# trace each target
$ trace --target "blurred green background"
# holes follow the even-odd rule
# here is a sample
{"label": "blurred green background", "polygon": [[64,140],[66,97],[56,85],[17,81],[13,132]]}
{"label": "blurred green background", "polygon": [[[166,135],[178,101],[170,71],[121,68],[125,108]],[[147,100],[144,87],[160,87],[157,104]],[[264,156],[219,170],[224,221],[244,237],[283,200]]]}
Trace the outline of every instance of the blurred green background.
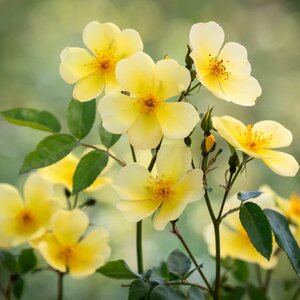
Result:
{"label": "blurred green background", "polygon": [[[273,119],[283,124],[294,133],[294,142],[287,151],[300,160],[300,131],[299,122],[300,100],[300,61],[299,56],[300,2],[296,0],[228,0],[224,1],[210,0],[140,0],[90,0],[86,1],[74,0],[0,0],[0,111],[15,107],[29,107],[48,110],[58,116],[66,130],[65,115],[73,87],[64,82],[60,77],[58,71],[60,51],[67,46],[83,46],[81,35],[86,24],[93,20],[115,22],[121,29],[134,28],[139,32],[144,42],[144,50],[157,60],[167,54],[183,64],[191,25],[198,22],[217,21],[225,30],[225,41],[239,42],[247,48],[252,66],[252,74],[261,84],[263,92],[256,105],[250,108],[239,106],[217,99],[203,88],[192,100],[200,111],[205,111],[209,105],[215,106],[214,115],[229,114],[242,120],[246,123],[253,123],[260,120]],[[17,127],[0,120],[0,182],[15,184],[21,187],[26,175],[19,176],[18,171],[24,157],[45,134],[26,128]],[[112,259],[124,258],[135,270],[135,225],[127,222],[114,207],[117,197],[108,187],[98,194],[99,204],[92,216],[96,223],[107,227],[110,231],[112,251]],[[98,274],[83,280],[66,279],[65,299],[114,299],[119,300],[126,299],[127,289],[119,287],[121,283],[104,278]],[[207,212],[202,202],[190,205],[179,223],[191,245],[199,261],[205,262],[205,269],[213,277],[213,262],[210,258],[201,237],[204,225],[208,223]],[[233,190],[254,190],[262,184],[269,184],[281,195],[287,197],[293,192],[300,192],[299,175],[293,178],[284,178],[273,173],[260,162],[255,160],[248,169],[248,173],[239,182],[239,187]],[[175,238],[166,229],[163,233],[153,231],[151,221],[147,219],[145,229],[144,253],[146,266],[157,265],[175,248],[180,246]],[[56,276],[51,272],[44,272],[37,275],[27,276],[26,289],[23,299],[55,299],[56,287]],[[294,274],[286,258],[282,256],[279,268],[275,272],[271,299],[286,299],[282,294],[282,279],[293,278]],[[219,164],[218,175],[211,179],[215,185],[216,202],[221,190],[217,187],[223,180],[225,162]],[[125,156],[128,149],[124,141],[113,150]],[[88,140],[93,143],[100,143],[95,131]],[[200,144],[199,136],[195,135],[194,151]]]}

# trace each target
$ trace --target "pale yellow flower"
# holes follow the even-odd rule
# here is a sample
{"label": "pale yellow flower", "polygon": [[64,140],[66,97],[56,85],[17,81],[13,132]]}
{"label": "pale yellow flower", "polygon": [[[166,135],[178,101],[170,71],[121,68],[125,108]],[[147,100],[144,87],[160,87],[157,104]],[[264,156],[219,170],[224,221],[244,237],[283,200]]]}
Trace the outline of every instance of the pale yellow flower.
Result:
{"label": "pale yellow flower", "polygon": [[[230,214],[224,218],[220,226],[221,253],[221,257],[224,258],[229,257],[235,259],[239,259],[251,263],[255,263],[265,269],[270,269],[275,267],[278,261],[276,256],[272,255],[269,261],[258,252],[252,244],[246,232],[240,222],[239,217],[239,212]],[[213,225],[208,225],[204,230],[204,239],[208,246],[209,253],[213,256],[215,256],[215,242]],[[267,197],[262,195],[255,199],[261,208],[267,208],[276,209],[272,197]],[[224,209],[224,213],[232,209],[240,206],[241,202],[234,196],[227,201]],[[273,253],[275,250],[275,242],[273,238]]]}
{"label": "pale yellow flower", "polygon": [[263,162],[274,172],[282,176],[295,176],[299,169],[299,165],[293,156],[283,152],[272,150],[270,149],[277,148],[286,147],[290,145],[292,141],[292,133],[282,125],[279,123],[274,121],[268,120],[258,122],[253,125],[248,125],[246,126],[238,120],[229,116],[224,116],[220,117],[213,117],[212,119],[214,127],[223,138],[236,149],[241,151],[254,158],[262,159]]}
{"label": "pale yellow flower", "polygon": [[240,105],[251,106],[255,104],[255,99],[261,95],[261,88],[257,80],[250,75],[251,71],[251,67],[247,57],[247,50],[242,45],[233,42],[227,43],[222,47],[224,40],[224,31],[216,22],[209,22],[207,23],[198,23],[193,25],[190,31],[190,44],[192,51],[190,55],[195,64],[198,80],[209,90],[216,96],[229,102],[233,102]]}
{"label": "pale yellow flower", "polygon": [[53,197],[52,190],[52,184],[37,173],[33,173],[26,181],[23,188],[24,196],[24,201],[18,191],[14,186],[5,183],[0,184],[0,247],[13,247],[40,237],[45,233],[49,225],[53,213],[60,208],[60,200]]}
{"label": "pale yellow flower", "polygon": [[[73,154],[69,154],[61,160],[51,165],[44,168],[38,169],[38,172],[42,174],[46,178],[55,184],[59,184],[63,185],[70,191],[72,191],[73,180],[73,176],[80,159]],[[107,176],[103,175],[109,169],[110,165],[107,166],[90,186],[86,189],[84,191],[88,193],[91,193],[104,187],[112,182],[111,178]]]}
{"label": "pale yellow flower", "polygon": [[203,195],[202,176],[202,172],[199,168],[188,172],[191,164],[191,153],[189,148],[182,144],[180,145],[163,145],[157,156],[156,168],[157,176],[152,176],[147,169],[137,164],[132,164],[125,167],[120,171],[114,183],[114,187],[122,200],[117,204],[117,208],[121,210],[127,220],[133,222],[137,222],[155,213],[154,222],[154,228],[158,230],[163,230],[169,221],[178,219],[188,204],[200,199]]}
{"label": "pale yellow flower", "polygon": [[85,28],[83,32],[83,40],[88,49],[93,53],[91,55],[87,50],[76,47],[68,47],[63,50],[61,54],[60,74],[65,81],[71,84],[76,83],[73,93],[73,98],[83,102],[88,101],[100,95],[104,89],[107,92],[114,90],[120,90],[115,78],[115,67],[118,61],[122,59],[130,56],[136,52],[143,50],[143,44],[139,35],[135,30],[131,29],[120,30],[115,24],[109,23],[100,23],[96,21],[91,21]]}
{"label": "pale yellow flower", "polygon": [[172,59],[168,59],[160,60],[155,64],[151,58],[145,53],[139,52],[130,57],[119,62],[116,68],[116,76],[119,83],[124,91],[128,91],[130,95],[115,92],[105,95],[101,100],[98,108],[103,121],[103,125],[109,132],[117,134],[122,134],[127,132],[129,141],[133,146],[142,149],[156,148],[164,134],[167,138],[180,139],[187,137],[199,121],[199,116],[195,108],[191,104],[184,102],[166,102],[165,100],[177,95],[181,92],[187,89],[191,79],[189,71]]}
{"label": "pale yellow flower", "polygon": [[108,239],[108,234],[106,230],[101,228],[94,229],[87,233],[86,234],[89,224],[89,220],[86,214],[82,210],[76,209],[71,211],[61,210],[54,215],[51,222],[51,232],[46,234],[37,244],[37,248],[48,264],[53,268],[61,272],[68,272],[71,276],[76,278],[83,277],[93,274],[105,261],[110,256],[110,248],[107,243]]}

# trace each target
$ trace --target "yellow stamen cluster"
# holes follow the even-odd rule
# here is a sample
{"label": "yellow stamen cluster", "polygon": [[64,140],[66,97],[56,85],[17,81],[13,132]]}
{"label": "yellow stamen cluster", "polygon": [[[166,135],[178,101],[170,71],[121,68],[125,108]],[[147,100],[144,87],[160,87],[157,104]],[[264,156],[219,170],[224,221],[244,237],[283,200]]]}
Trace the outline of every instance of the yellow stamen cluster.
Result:
{"label": "yellow stamen cluster", "polygon": [[253,124],[252,126],[251,124],[246,126],[246,130],[245,131],[239,133],[246,139],[245,143],[247,148],[252,150],[258,148],[270,148],[270,143],[274,137],[271,135],[267,137],[266,137],[263,132],[259,131],[253,130]]}
{"label": "yellow stamen cluster", "polygon": [[155,97],[151,95],[144,97],[138,99],[139,104],[141,105],[141,109],[143,112],[150,113],[150,114],[155,112],[157,107],[159,103]]}
{"label": "yellow stamen cluster", "polygon": [[116,62],[113,55],[110,52],[106,51],[98,51],[96,48],[94,51],[96,58],[91,62],[87,65],[89,66],[93,69],[97,69],[102,72],[107,73],[113,71],[115,68]]}
{"label": "yellow stamen cluster", "polygon": [[29,210],[25,208],[19,213],[18,218],[20,225],[25,227],[32,226],[35,222],[35,218],[33,213]]}
{"label": "yellow stamen cluster", "polygon": [[[230,77],[229,76],[231,73],[226,70],[223,59],[219,59],[216,57],[212,57],[210,53],[209,55],[210,59],[209,60],[209,70],[218,77],[220,77],[225,80],[226,80]],[[227,62],[229,62],[228,60]]]}
{"label": "yellow stamen cluster", "polygon": [[71,260],[74,255],[74,247],[70,246],[64,246],[60,251],[58,254],[59,257],[57,258],[65,260],[67,262]]}
{"label": "yellow stamen cluster", "polygon": [[149,186],[152,191],[152,197],[154,200],[163,201],[167,200],[173,196],[174,194],[173,187],[174,183],[172,179],[173,178],[164,178],[164,176],[158,177],[158,175],[155,179],[150,182],[149,181]]}

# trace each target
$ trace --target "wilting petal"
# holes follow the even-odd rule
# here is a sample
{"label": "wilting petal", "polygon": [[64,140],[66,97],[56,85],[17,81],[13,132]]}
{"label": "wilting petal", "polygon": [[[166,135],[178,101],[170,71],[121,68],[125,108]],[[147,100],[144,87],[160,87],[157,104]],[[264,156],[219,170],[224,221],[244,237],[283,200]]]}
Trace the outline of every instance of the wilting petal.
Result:
{"label": "wilting petal", "polygon": [[104,75],[97,71],[81,79],[77,82],[73,91],[73,98],[79,101],[84,102],[94,99],[102,93],[104,86]]}
{"label": "wilting petal", "polygon": [[156,93],[155,91],[156,96],[160,99],[167,99],[177,95],[181,92],[187,89],[190,83],[191,79],[190,73],[187,69],[180,65],[173,59],[165,59],[157,62],[155,69],[156,78],[155,79],[155,87]]}
{"label": "wilting petal", "polygon": [[113,46],[114,46],[114,41],[120,32],[120,30],[115,24],[111,23],[102,23],[102,24],[96,21],[93,21],[86,25],[86,26],[83,32],[83,40],[86,46],[97,55],[98,52],[107,50],[108,49]]}
{"label": "wilting petal", "polygon": [[136,52],[144,50],[143,49],[143,44],[140,36],[138,32],[132,29],[126,29],[122,31],[121,31],[116,38],[115,44],[116,46],[116,50],[115,54],[118,59],[119,59],[130,56]]}
{"label": "wilting petal", "polygon": [[206,23],[197,23],[192,26],[190,33],[189,40],[190,38],[190,44],[192,48],[198,47],[198,51],[204,53],[204,55],[209,53],[213,56],[217,56],[222,45],[224,41],[224,32],[222,28],[215,22],[211,21]]}
{"label": "wilting petal", "polygon": [[125,218],[129,221],[133,222],[137,222],[153,214],[159,207],[161,203],[161,201],[159,201],[151,199],[147,199],[145,200],[125,201],[121,201],[117,203],[117,207],[123,214]]}
{"label": "wilting petal", "polygon": [[226,71],[229,71],[231,75],[232,74],[239,74],[250,75],[251,70],[251,66],[248,60],[248,57],[246,48],[238,43],[230,42],[231,43],[226,43],[222,49],[218,57],[218,58],[223,60],[223,62],[226,67]]}
{"label": "wilting petal", "polygon": [[129,129],[128,132],[128,137],[130,144],[139,149],[144,149],[142,150],[148,149],[155,148],[159,143],[163,135],[159,122],[155,115],[150,114],[146,113],[142,113],[137,119]]}
{"label": "wilting petal", "polygon": [[193,202],[199,200],[204,194],[204,189],[202,184],[202,180],[203,172],[199,169],[195,169],[191,171],[178,182],[174,187],[174,197],[179,200],[189,202]]}
{"label": "wilting petal", "polygon": [[125,167],[120,170],[116,179],[113,185],[114,188],[117,192],[121,199],[128,200],[143,200],[148,199],[151,195],[151,190],[147,187],[149,183],[150,175],[149,171],[143,167],[137,164],[132,164]]}
{"label": "wilting petal", "polygon": [[165,136],[169,138],[178,139],[182,139],[188,136],[200,120],[199,115],[196,109],[191,104],[182,102],[180,103],[172,103],[164,102],[158,106],[156,115],[159,122],[162,130]]}
{"label": "wilting petal", "polygon": [[271,148],[275,148],[286,147],[290,145],[292,141],[293,137],[291,131],[284,127],[284,126],[277,122],[269,120],[265,120],[267,121],[261,121],[255,124],[254,123],[253,130],[255,130],[263,133],[266,138],[271,137],[269,144],[270,149]]}
{"label": "wilting petal", "polygon": [[86,214],[82,210],[76,209],[71,211],[61,210],[56,212],[52,218],[51,225],[53,233],[61,245],[73,245],[77,243],[86,230],[89,224],[89,220]]}
{"label": "wilting petal", "polygon": [[0,202],[0,219],[5,218],[11,218],[15,216],[24,206],[24,204],[17,189],[11,185],[2,183],[1,185],[0,183],[0,193],[1,197]]}
{"label": "wilting petal", "polygon": [[184,200],[180,201],[176,199],[166,199],[162,204],[154,219],[154,221],[153,225],[156,230],[164,230],[168,222],[174,220],[178,219],[180,215],[181,215],[187,204],[188,203]]}
{"label": "wilting petal", "polygon": [[65,81],[72,84],[79,80],[96,71],[95,64],[92,62],[96,59],[84,49],[75,47],[66,47],[61,53],[60,75]]}
{"label": "wilting petal", "polygon": [[140,110],[138,106],[132,98],[127,96],[120,93],[115,92],[104,96],[101,100],[98,106],[98,110],[100,114],[103,121],[103,125],[106,130],[113,133],[118,134],[125,133],[138,117],[140,113]]}
{"label": "wilting petal", "polygon": [[170,145],[165,145],[161,147],[160,151],[158,152],[156,164],[156,169],[159,176],[164,176],[167,178],[171,177],[173,181],[176,182],[186,174],[191,165],[191,153],[190,149],[184,144],[168,144]]}
{"label": "wilting petal", "polygon": [[131,93],[136,96],[146,96],[153,92],[154,82],[154,75],[155,65],[153,61],[150,56],[142,52],[138,52],[130,57],[123,59],[119,61],[116,67],[116,77],[119,83],[123,89]]}
{"label": "wilting petal", "polygon": [[44,178],[41,174],[38,173],[34,173],[29,176],[24,184],[23,190],[24,192],[24,196],[25,202],[27,207],[34,208],[42,202],[47,201],[52,197],[53,188],[51,182]]}
{"label": "wilting petal", "polygon": [[283,152],[277,151],[268,150],[264,150],[263,154],[269,157],[270,158],[266,158],[262,159],[265,164],[274,172],[279,175],[284,176],[292,177],[296,175],[299,169],[299,165],[295,158],[291,155]]}

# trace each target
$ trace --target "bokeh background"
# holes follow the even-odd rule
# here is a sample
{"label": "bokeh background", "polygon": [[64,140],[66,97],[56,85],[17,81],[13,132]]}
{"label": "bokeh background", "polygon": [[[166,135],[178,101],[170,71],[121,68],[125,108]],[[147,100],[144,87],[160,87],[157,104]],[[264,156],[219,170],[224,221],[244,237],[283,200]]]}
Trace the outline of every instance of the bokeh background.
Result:
{"label": "bokeh background", "polygon": [[[265,119],[273,119],[283,124],[294,133],[294,141],[288,151],[300,161],[300,131],[299,122],[300,100],[300,61],[299,56],[300,2],[296,0],[228,0],[224,1],[210,0],[161,0],[157,1],[143,0],[71,0],[0,0],[0,111],[15,107],[29,107],[48,110],[58,116],[63,125],[63,131],[67,131],[66,122],[66,109],[71,96],[72,88],[61,79],[58,72],[60,51],[67,46],[84,46],[80,35],[85,25],[92,20],[115,22],[121,29],[134,28],[139,32],[144,42],[144,51],[148,53],[156,60],[161,59],[166,54],[183,64],[191,25],[198,22],[216,21],[225,29],[225,41],[236,41],[245,46],[248,50],[253,76],[258,79],[264,92],[255,106],[250,108],[239,106],[217,99],[203,88],[192,100],[200,111],[205,111],[209,105],[215,106],[214,115],[228,114],[250,123]],[[110,188],[106,188],[94,196],[100,201],[90,214],[95,223],[103,225],[110,231],[112,251],[112,259],[124,258],[135,270],[135,225],[127,222],[115,208],[117,197]],[[24,157],[46,134],[26,128],[16,127],[0,119],[0,182],[10,183],[21,187],[27,175],[18,176],[18,172]],[[124,282],[113,281],[98,274],[82,280],[65,279],[65,299],[110,299],[121,300],[126,299],[127,289],[119,286]],[[209,276],[213,276],[213,261],[209,256],[201,236],[203,227],[209,222],[205,205],[200,201],[189,206],[179,224],[199,261],[204,263]],[[255,190],[262,184],[268,184],[283,196],[287,197],[293,192],[300,192],[299,175],[293,178],[280,177],[273,173],[260,162],[254,161],[248,169],[247,175],[240,179],[233,192],[241,190]],[[180,248],[179,243],[169,231],[155,232],[151,226],[151,220],[146,220],[145,225],[144,255],[146,268],[160,263],[175,248]],[[55,299],[56,289],[56,276],[51,272],[43,272],[36,275],[28,275],[26,281],[26,289],[23,299]],[[271,294],[271,299],[288,299],[283,297],[283,279],[294,278],[293,271],[283,254],[279,267],[274,273]],[[216,204],[221,191],[218,185],[222,183],[225,164],[221,161],[218,165],[217,175],[211,178]],[[124,139],[112,150],[126,158],[130,156]],[[95,130],[87,140],[92,143],[100,143]],[[195,134],[194,151],[200,148],[200,135]],[[0,280],[5,280],[5,275],[1,274]]]}

